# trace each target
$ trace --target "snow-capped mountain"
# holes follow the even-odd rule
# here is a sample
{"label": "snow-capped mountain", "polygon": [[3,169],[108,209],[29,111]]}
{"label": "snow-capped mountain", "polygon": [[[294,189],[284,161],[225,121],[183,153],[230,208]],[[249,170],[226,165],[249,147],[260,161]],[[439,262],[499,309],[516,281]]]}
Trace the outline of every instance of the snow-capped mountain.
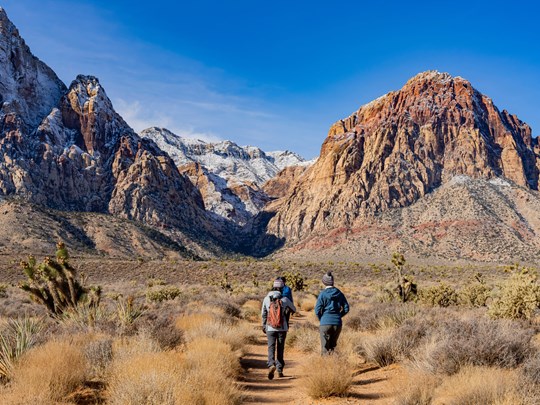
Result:
{"label": "snow-capped mountain", "polygon": [[209,171],[223,178],[230,184],[254,184],[260,187],[267,181],[276,176],[278,172],[287,167],[306,163],[305,159],[293,152],[287,151],[264,152],[260,148],[252,146],[242,147],[231,141],[225,141],[214,143],[208,143],[203,141],[181,137],[164,128],[152,127],[140,132],[141,137],[152,139],[159,147],[170,155],[178,166],[182,166],[192,163],[199,163]]}
{"label": "snow-capped mountain", "polygon": [[181,137],[164,128],[152,127],[140,132],[141,137],[150,139],[171,156],[183,174],[187,175],[203,196],[205,209],[238,224],[243,225],[260,212],[271,199],[262,187],[268,181],[275,178],[280,171],[287,167],[312,164],[295,153],[288,151],[263,152],[259,147],[248,146],[242,147],[231,141],[225,141],[214,143],[209,143],[199,140]]}

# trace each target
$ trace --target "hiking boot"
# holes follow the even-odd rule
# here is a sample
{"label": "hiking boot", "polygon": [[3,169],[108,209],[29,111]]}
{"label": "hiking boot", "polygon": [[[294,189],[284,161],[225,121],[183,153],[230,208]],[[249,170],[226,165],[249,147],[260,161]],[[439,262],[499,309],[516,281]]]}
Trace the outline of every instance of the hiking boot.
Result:
{"label": "hiking boot", "polygon": [[276,368],[274,364],[273,366],[269,367],[268,378],[270,380],[272,380],[274,378],[274,374],[276,370]]}
{"label": "hiking boot", "polygon": [[284,376],[283,372],[278,370],[278,376],[279,378],[283,378]]}

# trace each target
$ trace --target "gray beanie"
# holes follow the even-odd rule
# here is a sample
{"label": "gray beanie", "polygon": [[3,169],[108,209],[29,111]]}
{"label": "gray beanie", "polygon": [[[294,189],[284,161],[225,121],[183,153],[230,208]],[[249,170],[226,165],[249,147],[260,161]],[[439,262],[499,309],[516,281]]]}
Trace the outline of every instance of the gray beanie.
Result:
{"label": "gray beanie", "polygon": [[322,278],[322,283],[326,286],[333,286],[334,284],[334,278],[331,271],[328,271]]}

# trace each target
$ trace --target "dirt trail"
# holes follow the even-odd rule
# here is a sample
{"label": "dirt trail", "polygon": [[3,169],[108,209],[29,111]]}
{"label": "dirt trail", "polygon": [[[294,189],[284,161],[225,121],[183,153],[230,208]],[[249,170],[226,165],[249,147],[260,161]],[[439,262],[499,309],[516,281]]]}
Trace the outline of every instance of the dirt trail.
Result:
{"label": "dirt trail", "polygon": [[[297,350],[286,347],[285,352],[286,365],[284,369],[285,378],[279,378],[276,373],[274,380],[267,380],[267,344],[266,337],[261,333],[257,343],[248,346],[242,362],[245,371],[242,377],[242,385],[247,394],[245,404],[293,404],[297,405],[320,404],[369,404],[376,405],[391,404],[394,390],[395,382],[403,378],[403,370],[398,366],[392,366],[380,368],[372,364],[366,364],[355,370],[353,384],[348,397],[319,400],[314,400],[308,397],[302,387],[302,364],[307,355]],[[300,317],[296,317],[291,320],[291,328],[306,321],[306,313],[300,313]]]}

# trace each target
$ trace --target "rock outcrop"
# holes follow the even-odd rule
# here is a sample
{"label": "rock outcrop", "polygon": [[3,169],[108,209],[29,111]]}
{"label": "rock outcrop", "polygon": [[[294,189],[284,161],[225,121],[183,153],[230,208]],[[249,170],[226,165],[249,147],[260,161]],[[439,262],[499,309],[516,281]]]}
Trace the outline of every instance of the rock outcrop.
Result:
{"label": "rock outcrop", "polygon": [[401,90],[389,93],[362,107],[354,114],[332,125],[317,162],[304,173],[301,180],[282,201],[268,227],[270,232],[292,244],[315,234],[324,234],[339,228],[349,229],[359,226],[373,216],[394,208],[409,206],[458,175],[484,179],[505,178],[513,184],[534,190],[538,189],[537,145],[529,126],[506,111],[499,111],[490,98],[480,93],[467,80],[444,73],[429,71],[418,75],[408,81]]}

